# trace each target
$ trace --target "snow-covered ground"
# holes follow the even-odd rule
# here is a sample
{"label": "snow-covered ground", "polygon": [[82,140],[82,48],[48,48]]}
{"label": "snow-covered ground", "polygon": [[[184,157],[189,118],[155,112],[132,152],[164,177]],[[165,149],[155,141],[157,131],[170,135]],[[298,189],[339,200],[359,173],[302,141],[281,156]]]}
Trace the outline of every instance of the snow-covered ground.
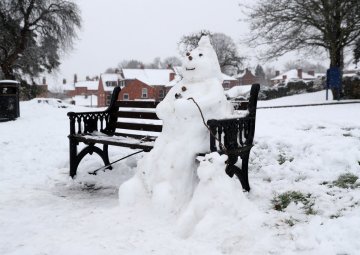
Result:
{"label": "snow-covered ground", "polygon": [[[226,177],[229,185],[225,187],[217,186],[216,181],[201,184],[188,208],[195,210],[201,205],[207,211],[201,211],[191,230],[183,234],[181,224],[187,224],[183,214],[166,214],[148,206],[120,208],[118,198],[118,187],[132,176],[138,157],[130,158],[115,165],[112,171],[101,172],[96,177],[86,173],[102,165],[98,156],[88,157],[80,164],[77,179],[68,178],[68,141],[69,125],[66,113],[70,111],[84,111],[79,107],[64,109],[32,102],[21,102],[21,117],[15,121],[0,122],[0,254],[19,254],[23,255],[46,254],[206,254],[360,254],[360,183],[358,179],[350,188],[343,188],[333,182],[342,174],[360,175],[360,104],[353,104],[275,109],[258,109],[257,116],[256,141],[250,157],[249,178],[252,190],[247,194],[243,194],[238,181],[221,174],[215,178]],[[320,102],[325,102],[325,91],[262,102],[258,105],[278,105]],[[289,204],[283,211],[274,210],[274,198],[289,191],[301,192],[307,200]],[[130,154],[131,150],[113,147],[110,151],[110,159],[115,160],[124,155]],[[214,172],[216,166],[209,163],[201,165],[201,175],[210,174],[205,171]]]}

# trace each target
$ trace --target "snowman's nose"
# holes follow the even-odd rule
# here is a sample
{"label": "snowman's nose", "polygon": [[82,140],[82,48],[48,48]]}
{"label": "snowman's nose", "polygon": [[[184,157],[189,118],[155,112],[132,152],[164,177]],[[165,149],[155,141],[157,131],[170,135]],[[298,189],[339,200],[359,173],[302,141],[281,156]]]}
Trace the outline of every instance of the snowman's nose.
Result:
{"label": "snowman's nose", "polygon": [[193,59],[192,56],[190,56],[187,58],[191,61]]}

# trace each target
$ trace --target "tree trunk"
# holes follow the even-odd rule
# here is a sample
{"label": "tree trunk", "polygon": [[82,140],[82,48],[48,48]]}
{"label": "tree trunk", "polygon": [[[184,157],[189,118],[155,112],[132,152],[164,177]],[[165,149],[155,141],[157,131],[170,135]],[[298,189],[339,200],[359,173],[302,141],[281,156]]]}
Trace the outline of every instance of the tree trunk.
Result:
{"label": "tree trunk", "polygon": [[15,76],[13,72],[12,68],[5,64],[4,64],[0,66],[1,68],[1,70],[4,76],[4,79],[11,80],[15,80]]}

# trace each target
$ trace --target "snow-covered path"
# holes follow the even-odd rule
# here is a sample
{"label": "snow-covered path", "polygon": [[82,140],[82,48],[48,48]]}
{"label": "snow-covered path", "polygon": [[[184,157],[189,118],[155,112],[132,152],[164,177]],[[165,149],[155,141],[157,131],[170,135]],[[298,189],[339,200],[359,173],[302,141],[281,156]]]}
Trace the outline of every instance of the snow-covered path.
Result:
{"label": "snow-covered path", "polygon": [[[155,210],[140,208],[125,209],[119,207],[117,191],[120,184],[131,176],[137,158],[131,158],[116,165],[115,169],[95,176],[88,175],[86,171],[102,166],[98,158],[87,158],[80,166],[79,174],[74,182],[68,176],[68,120],[66,114],[69,109],[59,109],[30,102],[21,102],[21,116],[17,121],[0,123],[0,254],[193,254],[359,254],[360,248],[360,188],[348,189],[330,185],[339,175],[349,173],[360,177],[360,104],[259,110],[257,116],[256,144],[251,154],[250,175],[251,192],[245,196],[258,212],[246,208],[242,211],[253,217],[243,218],[238,225],[232,218],[221,218],[221,222],[214,221],[212,231],[206,232],[200,228],[188,238],[180,238],[176,232],[177,215],[163,215]],[[302,204],[291,203],[284,211],[274,211],[272,201],[275,196],[287,191],[298,191],[309,195],[314,213],[306,213]],[[113,147],[110,153],[111,159],[117,159],[131,151]],[[312,99],[324,95],[319,93],[307,95]],[[292,100],[306,100],[307,94]],[[84,110],[77,108],[71,110]]]}

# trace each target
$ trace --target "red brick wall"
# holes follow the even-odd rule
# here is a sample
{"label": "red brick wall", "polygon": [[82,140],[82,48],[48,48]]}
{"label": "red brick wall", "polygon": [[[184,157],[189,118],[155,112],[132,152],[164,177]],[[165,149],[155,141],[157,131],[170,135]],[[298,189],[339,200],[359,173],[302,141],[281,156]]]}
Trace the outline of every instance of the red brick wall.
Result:
{"label": "red brick wall", "polygon": [[[123,100],[124,96],[124,94],[128,94],[129,96],[129,100],[142,99],[156,99],[156,93],[155,88],[152,87],[136,79],[128,82],[127,82],[126,86],[123,88],[119,94],[118,100]],[[148,92],[148,97],[146,98],[142,98],[142,90],[143,88],[147,88]]]}
{"label": "red brick wall", "polygon": [[[154,97],[156,101],[160,101],[163,100],[166,95],[167,91],[165,86],[154,86]],[[160,97],[161,92],[162,90],[163,96],[164,97]]]}
{"label": "red brick wall", "polygon": [[99,81],[98,92],[98,107],[102,107],[106,106],[106,91],[105,93],[103,83],[101,77]]}
{"label": "red brick wall", "polygon": [[239,81],[240,85],[249,85],[255,83],[256,83],[257,79],[256,80],[256,76],[255,76],[247,69],[245,69],[245,73],[243,77],[238,79],[240,80]]}

